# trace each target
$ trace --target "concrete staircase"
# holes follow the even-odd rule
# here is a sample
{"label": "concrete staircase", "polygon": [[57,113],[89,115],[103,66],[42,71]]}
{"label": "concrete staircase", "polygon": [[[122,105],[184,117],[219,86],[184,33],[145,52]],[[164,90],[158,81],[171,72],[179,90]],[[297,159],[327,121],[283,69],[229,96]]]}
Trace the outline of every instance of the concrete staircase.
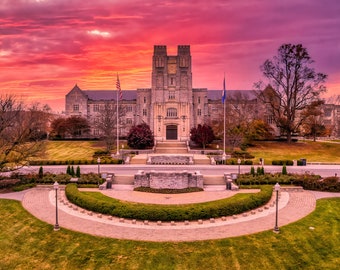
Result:
{"label": "concrete staircase", "polygon": [[156,147],[155,153],[158,154],[188,154],[188,152],[186,142],[157,142]]}
{"label": "concrete staircase", "polygon": [[[194,154],[194,155],[188,153],[186,142],[182,142],[174,141],[172,142],[157,142],[156,145],[154,155],[188,155],[193,156],[194,164],[199,165],[209,165],[210,163],[210,159],[205,155]],[[134,156],[131,160],[129,164],[146,164],[148,158],[148,154],[142,154]],[[153,155],[154,154],[149,154],[149,156]]]}

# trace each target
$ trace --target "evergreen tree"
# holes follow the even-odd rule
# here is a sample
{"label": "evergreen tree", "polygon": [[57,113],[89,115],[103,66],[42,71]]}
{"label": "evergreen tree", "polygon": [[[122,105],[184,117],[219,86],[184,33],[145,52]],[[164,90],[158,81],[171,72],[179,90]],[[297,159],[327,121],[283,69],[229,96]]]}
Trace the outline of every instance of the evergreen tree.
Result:
{"label": "evergreen tree", "polygon": [[72,166],[71,165],[70,171],[70,175],[73,176],[75,175],[74,167]]}
{"label": "evergreen tree", "polygon": [[255,176],[255,170],[253,166],[251,166],[250,174],[253,176]]}
{"label": "evergreen tree", "polygon": [[81,167],[77,166],[76,171],[76,175],[79,179],[80,175],[80,168]]}
{"label": "evergreen tree", "polygon": [[70,165],[67,166],[66,174],[71,175],[71,172]]}
{"label": "evergreen tree", "polygon": [[257,175],[261,175],[262,173],[261,167],[257,167],[257,172],[256,170]]}
{"label": "evergreen tree", "polygon": [[287,175],[287,171],[286,164],[284,164],[282,168],[282,173],[283,175]]}
{"label": "evergreen tree", "polygon": [[39,179],[42,179],[43,177],[43,168],[44,167],[40,166],[38,174]]}

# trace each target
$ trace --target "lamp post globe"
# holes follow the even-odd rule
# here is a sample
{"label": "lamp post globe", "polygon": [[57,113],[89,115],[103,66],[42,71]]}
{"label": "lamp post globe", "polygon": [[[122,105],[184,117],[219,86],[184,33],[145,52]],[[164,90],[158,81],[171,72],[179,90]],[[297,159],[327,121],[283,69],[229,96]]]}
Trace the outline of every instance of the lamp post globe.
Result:
{"label": "lamp post globe", "polygon": [[58,222],[58,193],[59,185],[57,181],[55,181],[55,183],[53,185],[54,191],[55,189],[55,196],[56,212],[56,219],[54,227],[54,231],[58,231],[60,228]]}

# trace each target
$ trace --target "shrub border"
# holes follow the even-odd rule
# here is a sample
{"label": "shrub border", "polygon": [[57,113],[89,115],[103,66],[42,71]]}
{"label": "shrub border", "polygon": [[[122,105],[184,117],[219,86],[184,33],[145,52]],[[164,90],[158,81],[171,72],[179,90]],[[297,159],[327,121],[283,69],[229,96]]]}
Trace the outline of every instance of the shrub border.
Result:
{"label": "shrub border", "polygon": [[261,192],[250,194],[239,193],[232,197],[220,200],[194,204],[174,205],[140,204],[142,203],[125,202],[106,196],[99,192],[80,192],[75,184],[67,184],[65,191],[66,195],[69,201],[77,205],[82,208],[95,212],[114,216],[122,218],[156,221],[179,221],[205,219],[236,215],[259,207],[265,204],[271,199],[273,186],[254,186],[254,188],[259,188]]}

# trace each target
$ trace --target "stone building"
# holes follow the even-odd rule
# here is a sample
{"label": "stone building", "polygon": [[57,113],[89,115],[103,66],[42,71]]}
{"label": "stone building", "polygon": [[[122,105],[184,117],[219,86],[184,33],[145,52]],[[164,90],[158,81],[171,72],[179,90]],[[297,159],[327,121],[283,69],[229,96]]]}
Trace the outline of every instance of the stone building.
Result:
{"label": "stone building", "polygon": [[[222,90],[209,90],[205,88],[192,88],[192,60],[189,45],[179,45],[177,49],[177,55],[168,55],[166,46],[155,45],[152,62],[152,73],[151,88],[145,88],[134,90],[122,90],[122,99],[119,103],[120,111],[124,113],[120,119],[120,136],[126,136],[132,126],[143,122],[148,123],[157,141],[171,140],[186,141],[190,136],[190,129],[200,124],[211,124],[215,122],[221,122],[223,118]],[[111,102],[114,107],[117,100],[117,90],[82,90],[76,84],[66,96],[66,116],[77,115],[87,118],[92,123],[96,121],[96,117],[106,103]],[[227,112],[239,113],[239,116],[262,119],[273,125],[272,117],[266,113],[265,106],[258,101],[253,91],[249,90],[227,90]],[[93,127],[90,134],[95,138],[100,132]],[[339,119],[339,109],[333,108],[338,111],[337,115]],[[339,126],[339,120],[334,120]]]}

